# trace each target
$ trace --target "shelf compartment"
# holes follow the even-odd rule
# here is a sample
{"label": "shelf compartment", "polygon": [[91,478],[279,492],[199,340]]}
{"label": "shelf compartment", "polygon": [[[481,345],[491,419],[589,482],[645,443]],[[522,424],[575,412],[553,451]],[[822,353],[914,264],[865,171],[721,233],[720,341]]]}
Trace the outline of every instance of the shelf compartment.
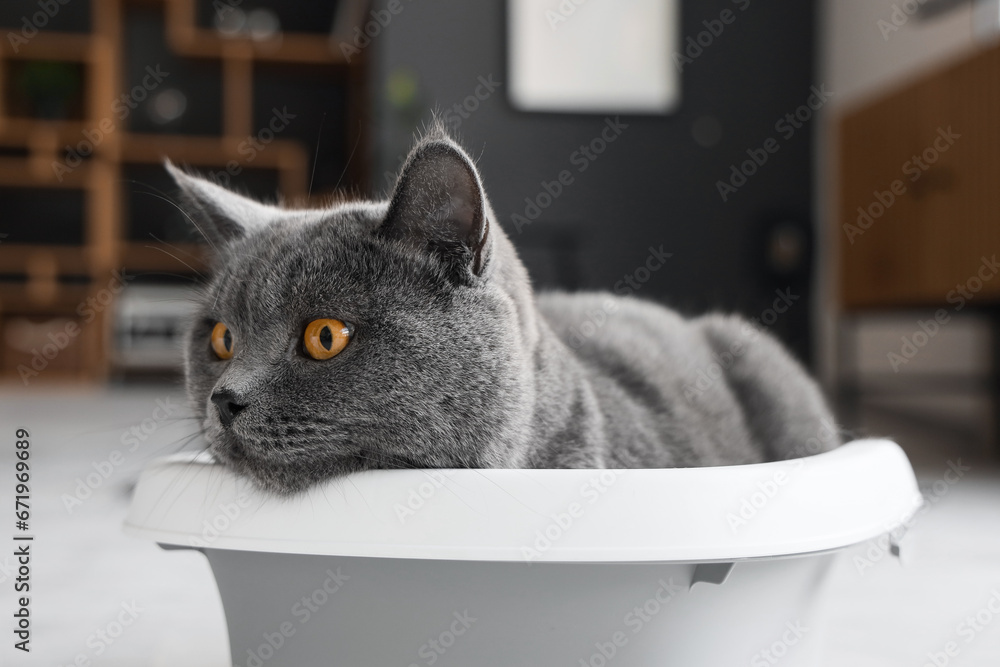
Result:
{"label": "shelf compartment", "polygon": [[[225,37],[213,28],[206,28],[199,25],[199,13],[203,11],[196,5],[195,0],[178,0],[167,4],[167,34],[171,48],[179,54],[201,58],[222,58],[231,44],[244,44],[256,61],[267,62],[335,64],[347,65],[346,61],[327,33],[282,31],[270,39],[252,39],[248,37]],[[287,20],[291,18],[285,11],[284,3],[276,2],[246,3],[248,7],[264,7],[278,12],[279,18],[284,11]],[[330,20],[318,22],[332,29],[335,5],[316,4],[312,11],[323,11],[323,16],[330,15]],[[293,27],[315,27],[310,16],[302,19],[295,18],[289,25]]]}
{"label": "shelf compartment", "polygon": [[167,45],[163,13],[160,9],[141,6],[130,6],[126,9],[124,24],[124,52],[123,89],[127,98],[122,123],[130,132],[155,134],[218,135],[222,133],[223,78],[221,62],[183,57]]}
{"label": "shelf compartment", "polygon": [[[194,3],[197,27],[215,32],[216,15],[230,18],[229,14],[237,10],[245,16],[256,10],[263,10],[276,17],[279,23],[279,30],[287,37],[295,39],[305,36],[325,36],[332,30],[337,12],[341,3],[337,1],[302,3],[289,3],[285,0],[243,0],[239,2],[226,3],[215,0],[198,0]],[[223,11],[228,6],[233,10]]]}
{"label": "shelf compartment", "polygon": [[[349,127],[349,81],[342,71],[317,65],[292,67],[285,65],[259,64],[255,67],[252,109],[255,136],[264,133],[264,137],[270,136],[273,118],[275,128],[283,124],[285,128],[273,133],[280,140],[292,140],[310,150],[308,169],[312,176],[312,193],[331,193],[338,185],[357,182],[356,174],[350,171],[348,161],[361,160],[361,155],[351,156],[358,134],[358,128]],[[286,120],[282,118],[285,110],[296,117]],[[258,154],[262,157],[272,149],[268,146]],[[319,161],[314,170],[313,160],[317,157]]]}
{"label": "shelf compartment", "polygon": [[88,71],[85,63],[67,60],[45,59],[12,59],[5,62],[2,93],[2,105],[5,115],[16,118],[27,118],[48,121],[80,121],[85,118],[87,110]]}
{"label": "shelf compartment", "polygon": [[[50,14],[43,9],[37,0],[3,0],[0,4],[0,27],[4,33],[13,32],[19,37],[23,37],[28,40],[29,44],[35,42],[38,38],[50,35],[54,32],[66,32],[77,38],[91,30],[91,0],[72,0],[71,2],[53,3],[58,9]],[[37,29],[38,33],[34,35],[30,29]],[[10,45],[10,39],[2,40]],[[19,48],[23,48],[22,43],[18,41]]]}
{"label": "shelf compartment", "polygon": [[5,186],[0,188],[0,199],[4,204],[2,231],[8,235],[0,249],[9,244],[83,246],[87,239],[84,216],[85,208],[85,194],[81,191],[72,189],[28,188],[14,188]]}

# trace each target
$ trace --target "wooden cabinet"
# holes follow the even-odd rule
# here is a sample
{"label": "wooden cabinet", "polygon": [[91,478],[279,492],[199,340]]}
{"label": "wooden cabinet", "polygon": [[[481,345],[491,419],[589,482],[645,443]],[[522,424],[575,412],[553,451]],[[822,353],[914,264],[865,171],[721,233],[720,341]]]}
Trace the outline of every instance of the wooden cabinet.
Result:
{"label": "wooden cabinet", "polygon": [[839,259],[840,301],[843,309],[955,305],[959,286],[972,296],[965,301],[981,306],[1000,300],[1000,275],[990,260],[1000,253],[1000,46],[978,52],[855,109],[841,119],[839,127]]}

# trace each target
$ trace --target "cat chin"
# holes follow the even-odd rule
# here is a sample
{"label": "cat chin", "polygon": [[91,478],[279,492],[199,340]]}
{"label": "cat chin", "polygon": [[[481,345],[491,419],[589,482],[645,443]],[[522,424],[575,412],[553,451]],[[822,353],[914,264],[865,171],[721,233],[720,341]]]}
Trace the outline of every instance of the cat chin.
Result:
{"label": "cat chin", "polygon": [[217,461],[251,482],[261,491],[279,496],[287,497],[303,492],[316,483],[342,476],[367,468],[359,458],[351,456],[335,457],[319,462],[308,463],[287,454],[269,454],[259,451],[230,432],[220,429],[212,435],[206,428],[206,435],[210,443],[209,451]]}
{"label": "cat chin", "polygon": [[344,476],[362,468],[351,465],[352,461],[345,459],[341,462],[337,461],[328,461],[318,468],[297,463],[276,464],[271,462],[265,464],[241,458],[225,464],[238,474],[248,480],[262,492],[281,497],[291,497],[305,492],[310,488],[321,482]]}
{"label": "cat chin", "polygon": [[241,448],[230,445],[221,445],[217,439],[210,447],[210,451],[217,460],[240,476],[250,481],[260,491],[279,496],[291,496],[306,489],[312,481],[299,476],[287,465],[279,465],[249,456]]}
{"label": "cat chin", "polygon": [[268,453],[265,448],[254,445],[226,430],[215,434],[205,434],[211,444],[209,448],[210,452],[223,463],[242,469],[247,466],[260,465],[286,465],[289,461],[289,456],[285,454]]}

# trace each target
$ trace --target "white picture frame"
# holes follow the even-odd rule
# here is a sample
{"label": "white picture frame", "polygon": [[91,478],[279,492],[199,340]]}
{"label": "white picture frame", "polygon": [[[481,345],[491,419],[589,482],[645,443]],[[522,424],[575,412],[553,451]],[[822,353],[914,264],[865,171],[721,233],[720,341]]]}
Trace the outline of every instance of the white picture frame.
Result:
{"label": "white picture frame", "polygon": [[673,59],[680,41],[680,0],[508,0],[508,60],[509,94],[512,105],[518,110],[545,112],[666,114],[678,106],[681,95],[681,74]]}

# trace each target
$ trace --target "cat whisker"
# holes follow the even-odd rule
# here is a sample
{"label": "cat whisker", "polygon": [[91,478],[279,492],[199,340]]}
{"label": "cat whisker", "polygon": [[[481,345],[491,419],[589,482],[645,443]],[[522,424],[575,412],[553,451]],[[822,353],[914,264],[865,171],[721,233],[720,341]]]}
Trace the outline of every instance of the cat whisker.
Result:
{"label": "cat whisker", "polygon": [[[172,253],[160,246],[146,245],[145,247],[158,251],[174,259],[185,266],[198,276],[203,280],[206,280],[206,277],[196,269],[176,255]],[[166,274],[162,273],[159,275],[173,275],[171,274]],[[184,276],[176,276],[180,278]]]}
{"label": "cat whisker", "polygon": [[324,111],[317,134],[316,144],[316,148],[314,152],[313,162],[308,189],[307,190],[307,197],[310,197],[312,192],[320,147],[320,141],[322,134],[323,127],[325,123],[326,115],[328,115]]}
{"label": "cat whisker", "polygon": [[[347,160],[340,176],[334,188],[336,191],[342,181],[355,154],[361,139],[361,133],[359,130],[355,143]],[[310,191],[311,189],[311,183],[310,185]]]}
{"label": "cat whisker", "polygon": [[184,250],[171,243],[163,241],[151,233],[150,236],[161,245],[157,246],[147,246],[161,251],[175,259],[183,264],[199,277],[203,280],[207,280],[206,276],[176,255],[168,252],[162,246],[168,246],[178,252],[186,255],[196,261],[198,258],[191,253]]}
{"label": "cat whisker", "polygon": [[[143,194],[163,200],[176,208],[181,214],[185,216],[198,232],[202,235],[205,240],[213,249],[217,253],[220,251],[209,236],[205,231],[184,208],[167,196],[161,193],[158,189],[157,193],[139,190],[138,189],[137,194]],[[135,181],[129,181],[134,183],[138,183],[155,190],[157,190],[152,186]]]}

